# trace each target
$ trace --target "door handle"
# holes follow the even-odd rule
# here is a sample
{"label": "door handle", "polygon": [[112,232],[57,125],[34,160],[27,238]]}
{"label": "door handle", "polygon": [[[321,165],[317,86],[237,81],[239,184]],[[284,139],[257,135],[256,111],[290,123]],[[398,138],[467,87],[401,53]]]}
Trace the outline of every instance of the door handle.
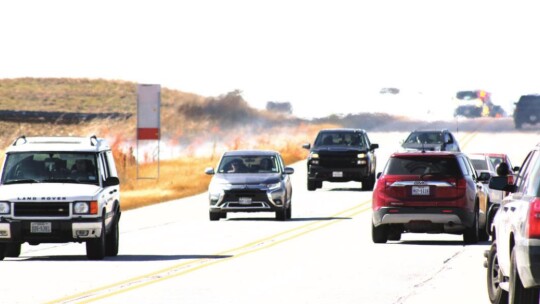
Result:
{"label": "door handle", "polygon": [[117,189],[115,189],[111,191],[110,190],[109,194],[113,194],[113,193],[117,192]]}

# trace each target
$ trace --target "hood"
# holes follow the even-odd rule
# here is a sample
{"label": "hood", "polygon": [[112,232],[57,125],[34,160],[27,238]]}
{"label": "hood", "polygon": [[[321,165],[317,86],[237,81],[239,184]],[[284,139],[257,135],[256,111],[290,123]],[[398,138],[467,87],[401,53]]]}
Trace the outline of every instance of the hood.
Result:
{"label": "hood", "polygon": [[53,200],[69,201],[78,200],[87,200],[98,199],[96,197],[99,193],[101,188],[95,185],[83,184],[69,184],[69,185],[61,183],[34,183],[30,184],[23,184],[1,185],[0,188],[0,200],[15,201],[36,201],[44,200],[48,201]]}
{"label": "hood", "polygon": [[280,181],[279,174],[277,173],[268,173],[260,174],[262,173],[252,174],[216,174],[213,179],[211,183],[218,184],[245,185],[248,184],[254,185],[265,184],[269,184],[276,183]]}
{"label": "hood", "polygon": [[322,152],[326,151],[337,152],[352,152],[356,153],[361,152],[367,152],[367,149],[358,147],[338,146],[328,146],[322,145],[320,146],[315,147],[311,150],[314,152]]}

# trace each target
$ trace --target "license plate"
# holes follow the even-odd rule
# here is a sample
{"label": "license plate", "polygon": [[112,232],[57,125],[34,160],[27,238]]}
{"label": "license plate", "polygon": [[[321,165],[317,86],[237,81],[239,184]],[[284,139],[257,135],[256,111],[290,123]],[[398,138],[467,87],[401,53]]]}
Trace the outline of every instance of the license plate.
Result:
{"label": "license plate", "polygon": [[412,195],[430,195],[430,190],[429,186],[412,186]]}
{"label": "license plate", "polygon": [[31,233],[51,233],[52,231],[52,227],[51,222],[31,222]]}
{"label": "license plate", "polygon": [[252,199],[248,197],[243,197],[239,198],[239,204],[242,205],[250,205],[252,203]]}
{"label": "license plate", "polygon": [[343,177],[343,172],[339,171],[336,171],[332,172],[332,177],[336,177],[340,178]]}

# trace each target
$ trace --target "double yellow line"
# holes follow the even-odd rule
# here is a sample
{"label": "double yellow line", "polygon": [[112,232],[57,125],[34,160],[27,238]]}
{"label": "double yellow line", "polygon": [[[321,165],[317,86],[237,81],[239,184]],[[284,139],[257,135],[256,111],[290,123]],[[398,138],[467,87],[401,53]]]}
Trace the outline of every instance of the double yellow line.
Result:
{"label": "double yellow line", "polygon": [[317,221],[293,228],[247,244],[212,255],[219,258],[204,258],[177,264],[172,266],[115,283],[58,299],[51,301],[47,303],[70,303],[75,302],[88,303],[144,287],[148,285],[177,277],[226,261],[230,261],[246,255],[260,251],[299,237],[311,232],[324,228],[339,222],[340,217],[353,217],[361,213],[371,210],[371,198],[361,203],[350,208],[337,213],[331,216],[332,220],[328,221]]}

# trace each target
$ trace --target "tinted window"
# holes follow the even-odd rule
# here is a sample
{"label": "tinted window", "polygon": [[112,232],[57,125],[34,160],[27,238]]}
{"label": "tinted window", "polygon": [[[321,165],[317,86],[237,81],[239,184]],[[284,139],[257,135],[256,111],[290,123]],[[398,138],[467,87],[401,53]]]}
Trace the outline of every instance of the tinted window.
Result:
{"label": "tinted window", "polygon": [[474,168],[474,169],[479,170],[488,170],[487,162],[485,160],[477,159],[471,159],[472,164]]}
{"label": "tinted window", "polygon": [[456,98],[463,100],[476,99],[477,97],[477,92],[475,91],[461,91],[456,93]]}
{"label": "tinted window", "polygon": [[441,132],[412,132],[405,141],[405,143],[415,143],[421,144],[419,143],[430,144],[442,144],[443,142],[443,136]]}
{"label": "tinted window", "polygon": [[276,155],[235,155],[233,156],[224,156],[222,159],[218,168],[218,173],[275,173],[280,172],[280,169],[282,166],[281,162]]}
{"label": "tinted window", "polygon": [[456,176],[460,176],[461,174],[456,159],[447,157],[426,157],[394,157],[390,159],[386,169],[385,174],[396,175],[411,175],[434,174],[438,174]]}

